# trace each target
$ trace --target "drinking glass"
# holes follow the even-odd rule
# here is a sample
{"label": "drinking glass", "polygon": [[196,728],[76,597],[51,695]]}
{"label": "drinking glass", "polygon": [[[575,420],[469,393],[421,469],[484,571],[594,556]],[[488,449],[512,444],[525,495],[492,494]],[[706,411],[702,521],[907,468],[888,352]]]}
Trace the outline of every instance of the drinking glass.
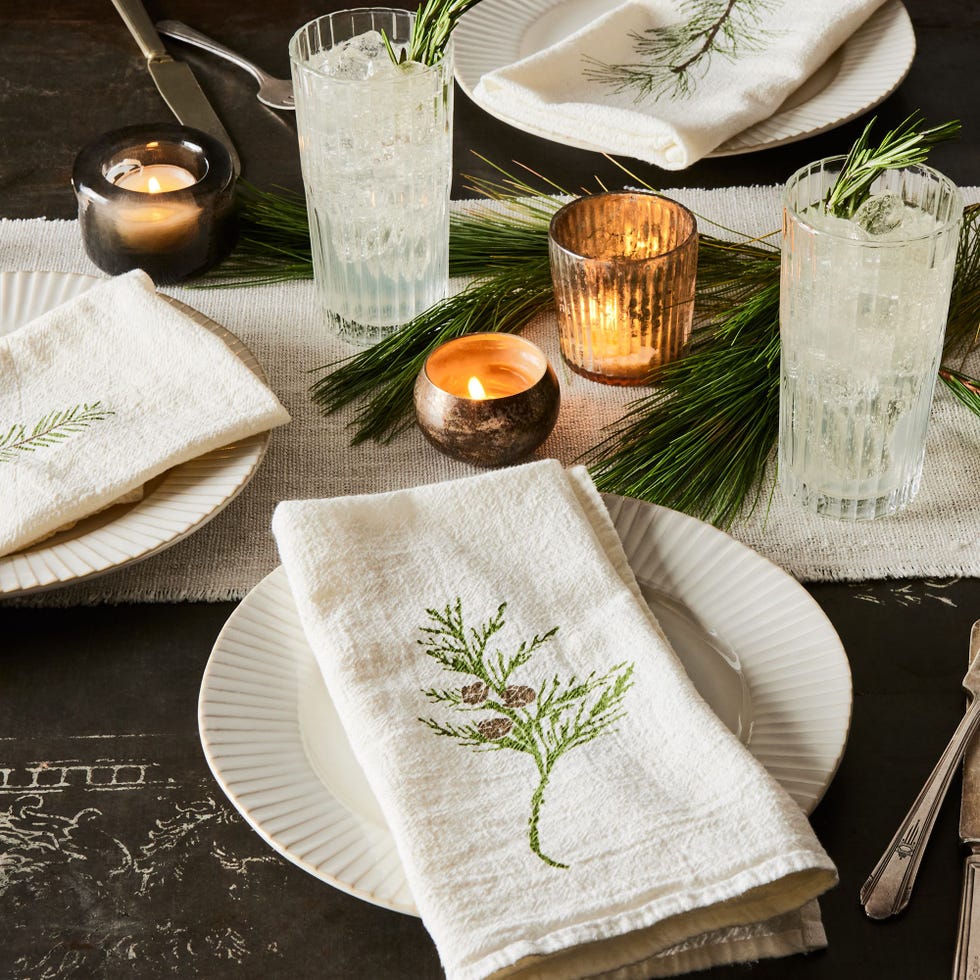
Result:
{"label": "drinking glass", "polygon": [[447,295],[453,77],[451,45],[437,65],[393,65],[380,37],[385,35],[398,55],[409,42],[415,15],[404,10],[379,7],[346,10],[316,18],[296,32],[289,45],[303,178],[307,202],[317,293],[324,317],[335,333],[358,345],[374,344]]}
{"label": "drinking glass", "polygon": [[920,485],[930,408],[943,344],[962,210],[961,196],[953,183],[930,167],[914,166],[884,172],[871,187],[872,199],[855,214],[856,222],[828,216],[822,206],[844,162],[841,156],[814,162],[795,173],[785,188],[780,293],[781,371],[780,375],[779,480],[788,493],[808,510],[841,519],[868,520],[895,513],[912,501]]}

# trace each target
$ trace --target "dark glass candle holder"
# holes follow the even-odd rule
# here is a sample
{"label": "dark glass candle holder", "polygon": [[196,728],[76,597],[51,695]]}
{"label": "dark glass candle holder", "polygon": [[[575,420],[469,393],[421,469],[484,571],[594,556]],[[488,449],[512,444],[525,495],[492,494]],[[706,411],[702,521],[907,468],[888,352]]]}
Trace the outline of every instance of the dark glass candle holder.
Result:
{"label": "dark glass candle holder", "polygon": [[229,152],[221,142],[200,130],[175,124],[163,123],[122,128],[107,134],[81,151],[75,160],[72,181],[79,205],[79,221],[85,249],[90,259],[102,270],[114,276],[140,267],[158,284],[174,284],[200,275],[227,255],[235,241],[234,172]]}

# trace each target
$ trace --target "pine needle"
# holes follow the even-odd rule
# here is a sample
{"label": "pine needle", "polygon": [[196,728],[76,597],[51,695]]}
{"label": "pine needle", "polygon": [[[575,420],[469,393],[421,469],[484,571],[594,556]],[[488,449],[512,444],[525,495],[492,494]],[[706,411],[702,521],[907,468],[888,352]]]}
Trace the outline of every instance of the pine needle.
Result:
{"label": "pine needle", "polygon": [[980,417],[980,380],[971,377],[953,369],[941,368],[939,372],[939,377],[952,392],[957,399],[976,415]]}
{"label": "pine needle", "polygon": [[240,178],[235,186],[240,233],[235,249],[223,263],[208,273],[197,285],[201,287],[256,285],[313,279],[312,251],[305,199],[299,194],[280,188],[275,191],[262,191]]}
{"label": "pine needle", "polygon": [[596,448],[590,471],[599,489],[652,501],[728,526],[750,501],[754,504],[761,491],[760,479],[777,434],[779,377],[778,265],[774,265],[768,282],[702,328],[706,339],[685,357],[660,369],[653,380],[658,386],[651,394],[635,402],[608,438]]}

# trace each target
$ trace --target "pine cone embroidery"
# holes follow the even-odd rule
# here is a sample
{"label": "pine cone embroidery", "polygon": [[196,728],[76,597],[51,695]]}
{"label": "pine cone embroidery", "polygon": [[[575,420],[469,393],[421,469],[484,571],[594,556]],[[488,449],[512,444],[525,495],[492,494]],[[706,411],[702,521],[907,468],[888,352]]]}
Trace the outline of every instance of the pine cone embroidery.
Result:
{"label": "pine cone embroidery", "polygon": [[[426,608],[430,623],[419,627],[423,636],[415,641],[443,669],[463,676],[451,687],[422,689],[431,704],[447,705],[464,716],[461,725],[424,716],[417,719],[436,735],[453,739],[459,745],[479,752],[508,750],[528,756],[536,778],[527,824],[529,850],[550,868],[567,869],[569,864],[556,860],[542,849],[539,826],[549,780],[555,764],[567,752],[613,730],[626,713],[624,700],[633,683],[634,663],[622,662],[600,674],[594,671],[583,677],[572,675],[563,680],[556,674],[550,680],[528,670],[528,676],[541,679],[538,687],[508,683],[516,671],[525,667],[537,650],[559,633],[557,626],[521,642],[509,656],[490,642],[504,627],[505,602],[500,603],[495,615],[475,628],[466,627],[460,597],[443,608]],[[497,710],[500,714],[474,722],[472,716]]]}
{"label": "pine cone embroidery", "polygon": [[489,688],[487,684],[483,682],[476,682],[469,685],[463,686],[461,690],[461,696],[464,703],[471,704],[481,704],[486,700],[489,692]]}
{"label": "pine cone embroidery", "polygon": [[530,687],[523,685],[511,685],[505,688],[502,697],[502,702],[505,706],[515,708],[522,707],[533,702],[536,697],[536,692]]}
{"label": "pine cone embroidery", "polygon": [[513,722],[509,719],[502,717],[496,717],[478,722],[476,726],[481,735],[489,740],[498,740],[504,737],[509,733],[513,726]]}

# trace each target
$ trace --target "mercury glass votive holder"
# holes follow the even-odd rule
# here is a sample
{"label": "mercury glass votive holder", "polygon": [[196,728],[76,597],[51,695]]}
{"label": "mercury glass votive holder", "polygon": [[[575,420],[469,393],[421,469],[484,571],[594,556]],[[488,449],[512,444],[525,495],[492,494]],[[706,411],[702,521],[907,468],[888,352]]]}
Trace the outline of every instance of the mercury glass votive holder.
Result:
{"label": "mercury glass votive holder", "polygon": [[235,241],[234,189],[235,179],[230,153],[220,141],[198,129],[169,123],[126,127],[106,134],[77,154],[71,179],[78,200],[79,222],[85,250],[96,266],[113,276],[138,268],[145,270],[158,285],[178,283],[202,274],[227,255]]}
{"label": "mercury glass votive holder", "polygon": [[543,443],[553,429],[559,413],[560,391],[556,374],[539,347],[521,337],[504,333],[477,333],[458,338],[440,346],[428,357],[415,382],[414,399],[418,424],[426,439],[450,457],[484,467],[508,465],[526,458]]}
{"label": "mercury glass votive holder", "polygon": [[549,251],[558,318],[561,354],[572,370],[592,380],[608,384],[637,385],[648,383],[656,369],[680,356],[689,340],[693,318],[698,246],[697,224],[693,213],[675,201],[649,193],[613,192],[582,197],[562,207],[552,218],[549,231]]}

